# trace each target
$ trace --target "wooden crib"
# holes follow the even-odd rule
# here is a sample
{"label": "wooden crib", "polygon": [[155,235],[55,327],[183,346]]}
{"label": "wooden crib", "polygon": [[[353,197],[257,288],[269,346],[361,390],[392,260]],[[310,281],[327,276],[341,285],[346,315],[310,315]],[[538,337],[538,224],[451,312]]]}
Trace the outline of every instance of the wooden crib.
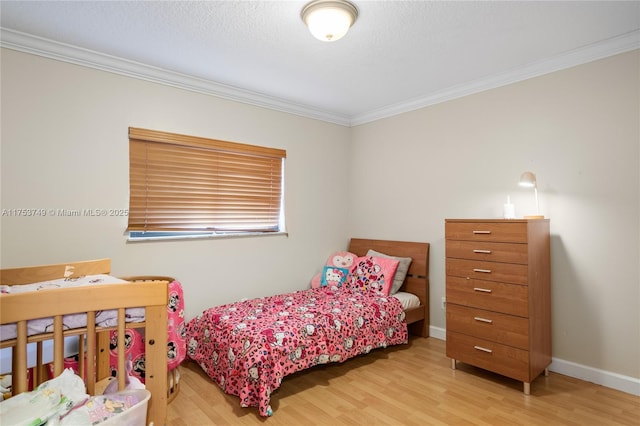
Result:
{"label": "wooden crib", "polygon": [[[57,376],[64,371],[64,337],[78,336],[80,377],[85,377],[87,393],[94,395],[104,388],[108,372],[109,353],[100,342],[113,330],[118,330],[118,372],[125,372],[125,327],[145,327],[146,388],[151,394],[148,406],[147,424],[164,425],[166,421],[168,386],[167,363],[167,315],[168,281],[164,280],[142,281],[121,285],[101,285],[71,288],[61,288],[22,293],[0,295],[0,324],[17,324],[17,338],[0,342],[0,348],[12,348],[12,391],[14,395],[28,390],[27,344],[36,343],[36,365],[33,369],[34,386],[48,379],[47,365],[43,365],[42,349],[44,341],[53,340],[53,375]],[[111,263],[109,259],[87,261],[0,270],[0,285],[15,285],[46,281],[68,277],[70,270],[74,276],[109,274]],[[53,317],[53,332],[27,336],[27,320]],[[63,316],[76,313],[87,313],[87,327],[67,330],[63,329]],[[96,311],[117,310],[117,327],[100,327],[95,325]],[[125,308],[145,307],[145,321],[141,323],[125,323]],[[119,390],[125,387],[124,375],[118,374]]]}

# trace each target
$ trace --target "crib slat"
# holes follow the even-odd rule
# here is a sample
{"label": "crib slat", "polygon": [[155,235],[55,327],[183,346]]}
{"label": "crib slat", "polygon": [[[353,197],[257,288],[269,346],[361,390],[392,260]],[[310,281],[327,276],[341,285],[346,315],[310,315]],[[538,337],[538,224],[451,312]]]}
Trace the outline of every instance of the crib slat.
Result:
{"label": "crib slat", "polygon": [[12,393],[17,394],[28,390],[27,369],[27,321],[19,321],[17,324],[17,333],[16,346],[13,347],[12,362]]}
{"label": "crib slat", "polygon": [[34,388],[41,383],[45,381],[43,371],[43,346],[42,342],[37,342],[36,347],[36,365],[33,370],[33,382]]}
{"label": "crib slat", "polygon": [[36,364],[33,370],[33,388],[46,381],[49,379],[49,372],[46,365],[43,362],[43,341],[36,342]]}
{"label": "crib slat", "polygon": [[86,376],[85,346],[85,335],[82,334],[78,336],[78,373],[80,377],[85,378]]}
{"label": "crib slat", "polygon": [[64,347],[63,324],[63,319],[62,315],[57,315],[53,317],[54,323],[54,342],[53,355],[54,375],[56,377],[62,373],[64,369],[63,361],[64,357]]}
{"label": "crib slat", "polygon": [[117,351],[118,363],[117,362],[118,368],[117,378],[118,380],[118,390],[124,390],[125,386],[125,377],[126,373],[125,360],[125,349],[126,351],[125,342],[125,308],[118,308],[118,327],[117,331],[118,335]]}
{"label": "crib slat", "polygon": [[97,338],[96,371],[96,381],[99,381],[111,376],[110,367],[110,331],[101,331],[97,333]]}
{"label": "crib slat", "polygon": [[95,395],[95,384],[97,380],[95,370],[96,344],[96,340],[95,311],[89,311],[87,314],[87,350],[86,355],[87,359],[86,368],[86,381],[88,393],[91,395]]}

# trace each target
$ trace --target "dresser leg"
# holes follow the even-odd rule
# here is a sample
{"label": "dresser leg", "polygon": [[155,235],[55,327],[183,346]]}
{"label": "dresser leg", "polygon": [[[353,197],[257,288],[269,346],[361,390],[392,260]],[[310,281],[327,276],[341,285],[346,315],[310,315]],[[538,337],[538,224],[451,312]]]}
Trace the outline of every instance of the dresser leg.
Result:
{"label": "dresser leg", "polygon": [[452,357],[451,362],[451,369],[454,370],[456,369],[456,359],[453,359]]}
{"label": "dresser leg", "polygon": [[547,377],[549,376],[549,370],[550,369],[546,368],[544,370],[544,376]]}
{"label": "dresser leg", "polygon": [[526,395],[530,395],[530,383],[528,382],[524,382],[524,388],[523,386],[524,394]]}

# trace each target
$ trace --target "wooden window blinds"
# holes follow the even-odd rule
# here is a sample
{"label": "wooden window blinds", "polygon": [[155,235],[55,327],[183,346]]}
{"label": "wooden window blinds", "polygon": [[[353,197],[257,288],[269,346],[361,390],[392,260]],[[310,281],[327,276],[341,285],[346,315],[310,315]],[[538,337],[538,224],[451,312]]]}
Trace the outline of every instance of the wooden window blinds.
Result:
{"label": "wooden window blinds", "polygon": [[271,232],[284,231],[280,228],[283,206],[283,174],[286,150],[277,149],[129,127],[130,163],[130,203],[128,231],[157,232]]}

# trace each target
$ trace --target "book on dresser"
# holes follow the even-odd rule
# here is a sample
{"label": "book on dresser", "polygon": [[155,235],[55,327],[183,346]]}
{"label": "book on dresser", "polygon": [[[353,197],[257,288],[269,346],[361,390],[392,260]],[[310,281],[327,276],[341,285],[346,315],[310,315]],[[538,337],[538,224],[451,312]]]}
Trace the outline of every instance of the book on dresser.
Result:
{"label": "book on dresser", "polygon": [[454,369],[458,361],[479,367],[523,382],[524,393],[529,395],[531,382],[541,374],[547,375],[551,359],[550,249],[549,219],[445,219],[446,280],[446,352]]}

